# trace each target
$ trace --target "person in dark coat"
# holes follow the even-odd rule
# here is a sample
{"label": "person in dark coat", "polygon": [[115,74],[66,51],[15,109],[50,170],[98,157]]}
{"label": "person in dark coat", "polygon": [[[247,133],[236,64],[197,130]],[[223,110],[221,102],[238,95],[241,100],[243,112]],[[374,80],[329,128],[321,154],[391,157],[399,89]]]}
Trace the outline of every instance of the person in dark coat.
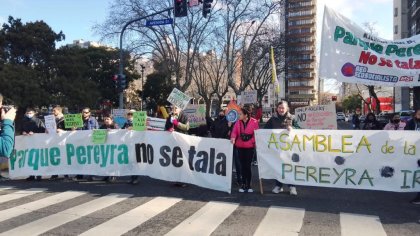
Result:
{"label": "person in dark coat", "polygon": [[[294,120],[292,115],[289,113],[289,109],[288,104],[286,101],[282,101],[278,103],[276,111],[273,115],[268,121],[265,126],[264,129],[286,129],[290,131],[294,128],[298,129],[300,128],[296,121]],[[273,189],[272,192],[277,194],[283,191],[283,184],[279,181],[276,180],[276,185]],[[289,185],[290,193],[290,195],[297,195],[297,191],[295,186],[293,185]]]}
{"label": "person in dark coat", "polygon": [[375,115],[372,113],[368,113],[365,120],[363,128],[363,130],[380,130],[382,129],[380,124],[377,120]]}
{"label": "person in dark coat", "polygon": [[225,115],[225,111],[224,110],[220,110],[219,115],[213,122],[210,129],[211,135],[214,138],[228,139],[230,138],[229,134],[230,128],[227,120]]}
{"label": "person in dark coat", "polygon": [[[28,107],[26,110],[25,116],[22,121],[22,135],[32,135],[35,133],[45,133],[46,129],[44,124],[41,119],[37,118],[36,115],[35,109]],[[35,180],[35,176],[29,176],[26,180],[30,181]],[[36,180],[40,181],[42,177],[40,176],[36,176]]]}

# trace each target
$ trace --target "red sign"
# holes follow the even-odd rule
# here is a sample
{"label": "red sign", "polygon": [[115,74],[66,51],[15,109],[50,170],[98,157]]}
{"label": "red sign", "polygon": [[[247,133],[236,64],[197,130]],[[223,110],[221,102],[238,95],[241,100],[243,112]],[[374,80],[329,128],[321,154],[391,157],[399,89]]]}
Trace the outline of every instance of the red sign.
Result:
{"label": "red sign", "polygon": [[[389,112],[393,111],[393,98],[391,97],[379,97],[380,104],[380,108],[381,112],[387,111]],[[371,106],[372,110],[375,110],[376,104],[376,99],[372,99],[372,103]],[[368,105],[366,104],[365,103],[364,108],[365,113],[367,113],[369,112]],[[371,99],[370,98],[366,98],[367,102],[369,103]]]}

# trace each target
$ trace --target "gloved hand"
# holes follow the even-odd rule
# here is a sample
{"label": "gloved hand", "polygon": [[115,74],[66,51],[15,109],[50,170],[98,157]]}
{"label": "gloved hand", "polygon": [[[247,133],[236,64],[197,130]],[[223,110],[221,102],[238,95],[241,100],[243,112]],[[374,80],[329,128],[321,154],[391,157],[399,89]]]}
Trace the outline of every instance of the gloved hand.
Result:
{"label": "gloved hand", "polygon": [[179,123],[180,122],[176,119],[175,118],[172,122],[174,125],[175,126],[177,127]]}

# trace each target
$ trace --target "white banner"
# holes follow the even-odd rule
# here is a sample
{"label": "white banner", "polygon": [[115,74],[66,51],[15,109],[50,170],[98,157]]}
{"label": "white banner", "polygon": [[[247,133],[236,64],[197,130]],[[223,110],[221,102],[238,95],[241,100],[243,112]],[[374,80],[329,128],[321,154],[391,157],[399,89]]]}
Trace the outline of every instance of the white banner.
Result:
{"label": "white banner", "polygon": [[320,59],[320,77],[324,79],[332,78],[347,83],[358,83],[370,85],[395,86],[401,87],[420,86],[420,35],[400,40],[392,41],[381,39],[365,31],[350,20],[339,14],[325,6],[322,35]]}
{"label": "white banner", "polygon": [[186,108],[189,103],[191,99],[190,97],[181,91],[175,88],[174,88],[168,98],[167,101],[183,110]]}
{"label": "white banner", "polygon": [[107,176],[143,175],[162,180],[188,183],[211,189],[231,193],[232,154],[233,147],[228,140],[194,137],[174,132],[146,131],[142,132],[122,130],[112,130],[108,133],[106,144],[96,145],[91,142],[92,131],[80,131],[66,132],[55,135],[37,134],[29,136],[16,136],[15,152],[10,158],[9,165],[11,178],[33,175],[54,175],[75,174]]}
{"label": "white banner", "polygon": [[417,149],[420,145],[420,132],[412,131],[368,131],[340,130],[332,131],[310,130],[295,130],[289,132],[285,130],[256,130],[256,136],[259,176],[263,179],[275,179],[281,182],[289,184],[356,189],[380,190],[400,192],[420,192],[420,179],[419,154]]}
{"label": "white banner", "polygon": [[295,118],[301,128],[308,129],[328,129],[337,130],[336,109],[334,102],[327,105],[321,105],[302,107],[295,109]]}

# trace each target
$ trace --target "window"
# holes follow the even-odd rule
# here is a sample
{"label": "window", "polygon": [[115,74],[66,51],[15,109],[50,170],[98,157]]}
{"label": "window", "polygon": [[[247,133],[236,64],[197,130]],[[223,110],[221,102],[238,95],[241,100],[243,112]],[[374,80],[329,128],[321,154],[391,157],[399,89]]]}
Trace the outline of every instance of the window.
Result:
{"label": "window", "polygon": [[394,34],[398,34],[398,25],[395,25],[394,28]]}
{"label": "window", "polygon": [[398,8],[394,8],[394,17],[397,17],[398,15]]}

